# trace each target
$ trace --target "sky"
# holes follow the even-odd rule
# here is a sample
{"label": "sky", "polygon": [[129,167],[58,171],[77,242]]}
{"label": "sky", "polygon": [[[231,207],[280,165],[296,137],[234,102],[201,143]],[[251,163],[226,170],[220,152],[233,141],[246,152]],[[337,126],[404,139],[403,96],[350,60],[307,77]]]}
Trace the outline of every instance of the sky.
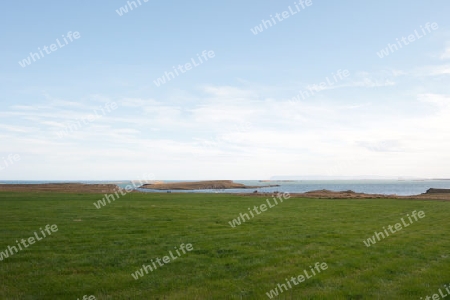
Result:
{"label": "sky", "polygon": [[269,179],[275,176],[328,176],[450,178],[450,2],[445,0],[425,1],[288,0],[204,1],[115,0],[105,1],[28,1],[6,1],[0,21],[0,104],[0,180],[115,180],[143,178],[168,180],[239,179]]}

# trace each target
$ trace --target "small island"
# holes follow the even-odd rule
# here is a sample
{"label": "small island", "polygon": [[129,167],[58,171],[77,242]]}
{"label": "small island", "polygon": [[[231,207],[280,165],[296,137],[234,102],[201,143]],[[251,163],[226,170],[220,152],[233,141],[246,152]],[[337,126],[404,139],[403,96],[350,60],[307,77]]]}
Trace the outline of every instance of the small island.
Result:
{"label": "small island", "polygon": [[250,186],[242,184],[233,182],[232,180],[215,180],[211,181],[207,181],[185,182],[165,183],[161,183],[145,184],[139,188],[158,190],[194,190],[217,189],[254,189],[266,187],[274,187],[279,185]]}

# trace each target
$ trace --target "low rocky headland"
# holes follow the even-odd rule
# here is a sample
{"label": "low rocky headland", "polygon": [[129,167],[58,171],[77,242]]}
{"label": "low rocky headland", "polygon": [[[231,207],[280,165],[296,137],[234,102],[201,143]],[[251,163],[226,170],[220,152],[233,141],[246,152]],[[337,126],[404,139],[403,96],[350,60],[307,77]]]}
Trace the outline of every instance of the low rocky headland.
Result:
{"label": "low rocky headland", "polygon": [[[417,195],[404,196],[393,194],[376,194],[358,193],[351,190],[343,191],[319,190],[315,190],[302,193],[289,193],[293,197],[307,198],[328,199],[405,199],[428,200],[437,200],[450,201],[450,189],[438,189],[430,188],[424,193]],[[263,196],[265,197],[273,194],[277,194],[277,192],[271,193],[263,193],[255,192],[251,194],[240,194],[242,195],[259,196]]]}
{"label": "low rocky headland", "polygon": [[164,190],[196,190],[219,189],[255,189],[265,187],[275,187],[280,185],[249,186],[242,184],[233,182],[232,180],[214,180],[212,181],[206,181],[186,182],[164,183],[158,183],[146,184],[140,187],[145,189]]}

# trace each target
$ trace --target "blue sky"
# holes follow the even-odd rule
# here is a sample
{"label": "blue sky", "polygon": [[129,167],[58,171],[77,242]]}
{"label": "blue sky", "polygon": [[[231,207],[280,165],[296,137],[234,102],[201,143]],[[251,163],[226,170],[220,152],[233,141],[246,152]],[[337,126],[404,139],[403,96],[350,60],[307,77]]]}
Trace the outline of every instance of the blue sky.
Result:
{"label": "blue sky", "polygon": [[[439,0],[428,3],[423,1],[313,1],[302,5],[296,1],[164,1],[150,0],[146,2],[113,0],[106,3],[46,1],[40,2],[25,1],[3,3],[3,15],[0,21],[1,47],[0,180],[85,180],[134,179],[150,173],[159,179],[266,179],[272,176],[381,176],[450,177],[450,40],[449,1]],[[197,65],[159,86],[154,82],[177,67],[194,61]],[[33,61],[29,55],[53,44],[54,50]],[[287,17],[268,27],[267,20],[284,11]],[[209,51],[215,55],[200,63],[198,56]],[[395,46],[397,40],[410,35],[413,41]],[[257,34],[252,33],[265,19],[267,27]],[[296,6],[302,9],[295,14],[287,13]],[[77,32],[79,39],[67,38]],[[387,54],[379,57],[383,48]]]}

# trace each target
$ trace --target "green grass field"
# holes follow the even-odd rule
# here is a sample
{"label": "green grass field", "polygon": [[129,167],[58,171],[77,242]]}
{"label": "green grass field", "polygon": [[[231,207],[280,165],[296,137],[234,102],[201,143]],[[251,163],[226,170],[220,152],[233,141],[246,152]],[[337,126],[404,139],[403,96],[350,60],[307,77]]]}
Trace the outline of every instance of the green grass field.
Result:
{"label": "green grass field", "polygon": [[[269,299],[266,293],[284,283],[286,278],[296,277],[318,262],[328,264],[328,269],[280,294],[276,299],[418,299],[435,293],[450,283],[450,202],[390,200],[326,200],[291,198],[235,228],[231,227],[228,222],[255,205],[263,204],[267,198],[220,194],[149,194],[131,193],[98,210],[92,203],[100,199],[102,195],[45,193],[32,194],[2,192],[0,196],[0,252],[17,245],[16,240],[27,239],[46,225],[57,224],[58,231],[0,262],[0,299],[81,299],[85,295],[93,295],[98,299]],[[425,212],[426,217],[367,248],[362,242],[383,228],[396,223],[414,210]],[[193,250],[136,280],[130,275],[153,260],[163,257],[184,243],[193,245]]]}

